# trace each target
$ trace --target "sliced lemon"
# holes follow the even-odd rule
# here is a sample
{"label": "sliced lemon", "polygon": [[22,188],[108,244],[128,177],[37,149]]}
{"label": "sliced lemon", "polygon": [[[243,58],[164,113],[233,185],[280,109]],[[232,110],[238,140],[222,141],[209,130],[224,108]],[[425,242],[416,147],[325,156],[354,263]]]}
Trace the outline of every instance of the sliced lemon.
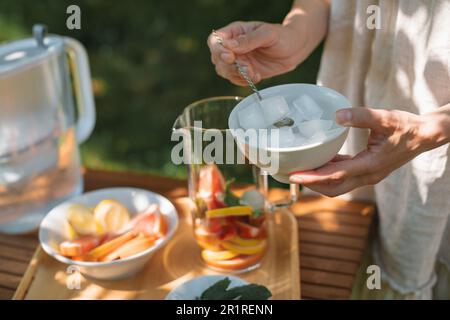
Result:
{"label": "sliced lemon", "polygon": [[233,206],[229,207],[216,209],[206,211],[206,216],[209,218],[219,217],[234,216],[249,216],[252,214],[252,210],[253,210],[251,206]]}
{"label": "sliced lemon", "polygon": [[262,240],[258,245],[252,246],[243,246],[226,241],[220,244],[224,247],[224,248],[230,251],[236,252],[240,254],[243,254],[250,255],[262,252],[266,247],[266,240]]}
{"label": "sliced lemon", "polygon": [[234,258],[240,254],[238,253],[226,250],[224,251],[218,251],[206,250],[207,249],[203,250],[201,254],[203,259],[208,262],[209,261],[221,261],[230,259]]}
{"label": "sliced lemon", "polygon": [[74,228],[72,226],[68,221],[65,221],[64,227],[65,229],[65,233],[66,237],[70,240],[72,240],[78,237],[78,235]]}
{"label": "sliced lemon", "polygon": [[262,239],[245,239],[238,236],[232,237],[229,241],[240,246],[247,247],[255,247],[261,244],[264,240]]}
{"label": "sliced lemon", "polygon": [[[68,223],[72,227],[75,234],[82,235],[93,235],[97,234],[97,225],[93,213],[91,209],[85,206],[78,204],[72,204],[68,209],[66,217]],[[72,232],[70,229],[66,231],[68,231],[70,236]]]}
{"label": "sliced lemon", "polygon": [[102,201],[94,208],[94,214],[95,218],[98,222],[103,232],[116,232],[120,230],[130,219],[130,214],[127,208],[117,201],[115,200],[107,199]]}

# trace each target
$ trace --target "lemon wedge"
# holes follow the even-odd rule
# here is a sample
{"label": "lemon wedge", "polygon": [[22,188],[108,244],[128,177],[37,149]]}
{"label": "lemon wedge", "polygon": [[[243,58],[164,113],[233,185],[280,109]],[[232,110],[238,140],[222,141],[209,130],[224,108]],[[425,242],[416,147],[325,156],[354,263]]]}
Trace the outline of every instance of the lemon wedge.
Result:
{"label": "lemon wedge", "polygon": [[229,251],[215,251],[204,249],[206,250],[202,250],[201,254],[203,259],[206,261],[211,261],[220,260],[218,261],[226,260],[234,258],[240,254],[235,252]]}
{"label": "lemon wedge", "polygon": [[129,222],[130,218],[130,214],[127,208],[119,202],[115,200],[107,199],[101,201],[94,209],[94,216],[96,220],[100,225],[103,232],[117,232],[122,228]]}
{"label": "lemon wedge", "polygon": [[67,240],[72,240],[78,237],[78,235],[74,228],[72,226],[68,221],[65,221],[64,225],[66,237],[69,239]]}
{"label": "lemon wedge", "polygon": [[241,254],[251,255],[254,254],[259,253],[265,250],[266,248],[266,240],[262,240],[259,244],[252,246],[244,246],[229,242],[225,242],[221,243],[222,247],[223,247],[227,250]]}
{"label": "lemon wedge", "polygon": [[206,211],[206,217],[209,218],[221,217],[232,216],[249,216],[252,214],[253,208],[250,206],[231,206],[231,207],[209,210]]}
{"label": "lemon wedge", "polygon": [[69,226],[66,229],[69,238],[75,237],[78,235],[94,235],[98,233],[98,229],[93,213],[91,209],[85,206],[78,204],[73,204],[68,208],[66,217]]}

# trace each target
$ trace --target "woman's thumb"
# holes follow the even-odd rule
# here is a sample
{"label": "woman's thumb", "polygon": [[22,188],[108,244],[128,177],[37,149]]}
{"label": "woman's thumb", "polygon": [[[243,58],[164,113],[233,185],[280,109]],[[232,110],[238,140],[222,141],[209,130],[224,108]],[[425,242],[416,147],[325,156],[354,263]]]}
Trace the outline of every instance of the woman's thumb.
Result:
{"label": "woman's thumb", "polygon": [[389,113],[384,110],[378,110],[365,107],[355,107],[353,108],[341,109],[336,112],[336,122],[341,125],[345,126],[361,128],[367,128],[382,131],[384,130],[384,123],[383,119],[389,116]]}

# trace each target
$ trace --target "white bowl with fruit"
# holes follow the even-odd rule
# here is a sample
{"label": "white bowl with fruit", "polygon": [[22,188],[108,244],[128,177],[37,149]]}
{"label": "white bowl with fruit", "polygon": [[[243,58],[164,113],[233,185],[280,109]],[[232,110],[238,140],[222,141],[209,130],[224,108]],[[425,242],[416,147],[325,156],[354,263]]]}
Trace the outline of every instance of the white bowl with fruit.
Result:
{"label": "white bowl with fruit", "polygon": [[175,233],[178,223],[178,216],[175,208],[169,200],[162,196],[146,190],[131,188],[109,188],[86,193],[59,205],[50,211],[41,223],[39,231],[39,240],[44,251],[62,263],[77,266],[81,273],[89,277],[102,280],[109,280],[120,279],[131,276],[143,268],[152,255],[166,243]]}

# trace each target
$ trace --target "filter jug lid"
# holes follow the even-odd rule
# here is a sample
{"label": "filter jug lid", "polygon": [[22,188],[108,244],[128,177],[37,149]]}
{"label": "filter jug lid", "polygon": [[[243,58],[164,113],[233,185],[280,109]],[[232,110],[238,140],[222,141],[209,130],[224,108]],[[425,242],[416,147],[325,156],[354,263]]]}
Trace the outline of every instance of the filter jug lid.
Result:
{"label": "filter jug lid", "polygon": [[41,24],[37,24],[33,26],[33,38],[31,38],[5,43],[0,46],[0,76],[7,73],[22,70],[22,68],[34,65],[39,62],[48,58],[53,55],[61,52],[63,48],[63,41],[61,37],[55,36],[47,36],[47,28]]}

